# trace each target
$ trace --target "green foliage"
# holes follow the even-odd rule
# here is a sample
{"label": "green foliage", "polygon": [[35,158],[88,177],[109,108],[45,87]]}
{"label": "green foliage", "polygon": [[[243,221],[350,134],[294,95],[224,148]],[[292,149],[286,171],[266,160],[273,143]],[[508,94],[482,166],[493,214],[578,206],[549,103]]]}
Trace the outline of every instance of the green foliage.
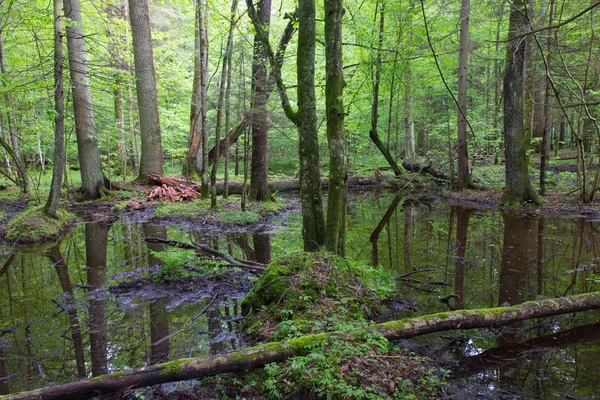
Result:
{"label": "green foliage", "polygon": [[43,207],[36,207],[25,211],[9,222],[7,231],[6,238],[13,241],[26,242],[35,242],[48,240],[58,238],[75,220],[75,216],[69,212],[59,209],[57,212],[58,218],[51,218],[44,214]]}
{"label": "green foliage", "polygon": [[252,212],[247,212],[234,210],[230,210],[219,214],[217,217],[219,221],[226,225],[243,225],[255,223],[259,221],[261,217],[257,214]]}
{"label": "green foliage", "polygon": [[284,363],[266,365],[258,385],[259,389],[264,392],[269,399],[281,398],[292,393],[303,398],[334,399],[434,399],[444,392],[444,372],[431,367],[428,360],[420,358],[406,352],[391,349],[390,344],[384,337],[376,333],[371,333],[360,337],[335,339],[329,342],[318,342],[311,346],[308,354],[291,358]]}

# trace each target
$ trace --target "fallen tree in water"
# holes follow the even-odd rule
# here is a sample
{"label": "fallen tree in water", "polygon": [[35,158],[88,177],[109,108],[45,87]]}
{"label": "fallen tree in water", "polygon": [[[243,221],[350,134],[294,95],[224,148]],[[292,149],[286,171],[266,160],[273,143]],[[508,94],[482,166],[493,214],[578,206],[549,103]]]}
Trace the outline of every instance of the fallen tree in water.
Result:
{"label": "fallen tree in water", "polygon": [[600,308],[600,292],[560,298],[526,302],[516,306],[447,312],[387,322],[348,331],[313,334],[279,342],[268,343],[212,357],[182,359],[124,372],[115,373],[71,383],[8,396],[0,397],[5,400],[38,399],[85,399],[119,391],[163,383],[200,378],[228,372],[241,372],[260,367],[270,363],[282,361],[293,356],[305,354],[309,348],[317,344],[339,339],[355,337],[360,334],[379,333],[389,340],[404,339],[430,333],[458,329],[493,328],[520,321]]}

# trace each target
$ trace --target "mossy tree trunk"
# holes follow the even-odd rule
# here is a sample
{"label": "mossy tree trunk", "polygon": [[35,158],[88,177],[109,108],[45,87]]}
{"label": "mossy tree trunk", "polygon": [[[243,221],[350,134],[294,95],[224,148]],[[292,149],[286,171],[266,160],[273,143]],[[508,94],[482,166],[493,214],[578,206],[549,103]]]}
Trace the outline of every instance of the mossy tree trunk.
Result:
{"label": "mossy tree trunk", "polygon": [[101,378],[90,379],[14,395],[3,398],[3,400],[16,400],[85,399],[122,390],[169,382],[193,379],[229,372],[241,372],[260,367],[273,362],[279,362],[296,355],[304,354],[317,344],[335,340],[343,340],[374,332],[379,333],[389,340],[400,340],[431,333],[459,329],[468,329],[489,327],[494,328],[529,319],[558,315],[600,308],[600,291],[575,296],[527,302],[516,306],[486,309],[464,310],[429,315],[387,322],[349,331],[314,334],[279,342],[268,343],[212,357],[182,359],[124,372],[109,374]]}
{"label": "mossy tree trunk", "polygon": [[528,164],[526,154],[526,141],[523,124],[523,71],[526,42],[523,38],[516,38],[528,24],[526,11],[525,0],[518,0],[512,3],[509,22],[509,30],[506,51],[505,71],[503,92],[504,104],[504,136],[506,157],[505,174],[505,186],[500,204],[506,205],[541,204],[531,185],[528,172]]}
{"label": "mossy tree trunk", "polygon": [[54,89],[55,111],[54,142],[53,172],[51,186],[47,201],[44,207],[44,213],[51,217],[56,218],[60,199],[64,167],[65,150],[64,139],[64,131],[65,127],[64,118],[64,95],[63,72],[63,55],[62,24],[61,13],[62,5],[61,0],[54,0]]}
{"label": "mossy tree trunk", "polygon": [[327,250],[340,255],[345,254],[347,181],[348,174],[347,169],[347,152],[346,137],[344,129],[344,109],[342,97],[344,85],[342,57],[342,21],[344,13],[342,0],[325,0],[325,32],[326,54],[326,103],[327,133],[329,152],[329,190],[327,206],[327,216],[325,234],[325,246]]}
{"label": "mossy tree trunk", "polygon": [[90,82],[87,61],[80,4],[79,0],[65,0],[63,4],[64,10],[64,16],[74,22],[66,26],[66,30],[70,75],[72,88],[72,92],[79,160],[82,184],[80,191],[84,199],[96,199],[101,197],[110,184],[103,173],[92,105],[92,98],[90,88]]}
{"label": "mossy tree trunk", "polygon": [[299,137],[299,152],[300,168],[299,175],[302,210],[302,227],[304,246],[304,251],[317,251],[324,243],[324,222],[322,192],[319,164],[319,152],[315,92],[314,87],[315,59],[316,19],[315,0],[299,0],[298,17],[299,17],[298,36],[297,70],[298,92],[298,110],[296,119]]}
{"label": "mossy tree trunk", "polygon": [[[267,69],[268,61],[264,44],[257,33],[254,38],[254,50],[252,68],[252,95],[251,120],[252,142],[250,184],[250,200],[261,201],[271,201],[271,194],[268,187],[268,145],[268,129],[269,131],[267,104],[270,92]],[[258,18],[263,30],[268,42],[271,11],[271,0],[259,0],[257,7]]]}

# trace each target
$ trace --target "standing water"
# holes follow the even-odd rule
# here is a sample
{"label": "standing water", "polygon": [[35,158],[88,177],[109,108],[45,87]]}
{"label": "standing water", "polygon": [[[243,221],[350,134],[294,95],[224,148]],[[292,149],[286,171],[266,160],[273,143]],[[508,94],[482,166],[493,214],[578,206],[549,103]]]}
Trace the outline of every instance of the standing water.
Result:
{"label": "standing water", "polygon": [[[299,214],[290,214],[257,231],[234,232],[133,221],[125,219],[97,221],[78,225],[61,242],[33,247],[3,246],[0,264],[0,394],[12,393],[183,357],[196,357],[232,350],[244,345],[235,330],[240,317],[239,302],[251,287],[252,274],[218,267],[213,261],[191,251],[143,241],[148,237],[203,243],[236,257],[267,263],[273,258],[301,249]],[[420,315],[457,309],[487,308],[533,300],[596,291],[600,283],[598,222],[592,220],[467,209],[440,204],[429,205],[396,198],[379,198],[368,195],[350,199],[347,246],[351,257],[395,271],[400,285],[392,306],[393,318]],[[455,398],[594,398],[600,377],[599,313],[587,312],[519,323],[499,329],[447,332],[400,343],[435,358],[449,372],[450,392]]]}

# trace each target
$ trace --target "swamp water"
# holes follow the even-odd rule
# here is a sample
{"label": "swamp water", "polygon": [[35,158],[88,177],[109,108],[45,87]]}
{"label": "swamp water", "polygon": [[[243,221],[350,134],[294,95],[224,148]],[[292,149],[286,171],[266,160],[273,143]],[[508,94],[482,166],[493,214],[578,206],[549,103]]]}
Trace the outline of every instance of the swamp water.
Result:
{"label": "swamp water", "polygon": [[[174,267],[187,257],[192,265],[199,259],[192,251],[175,250],[164,245],[144,242],[145,237],[204,243],[236,257],[263,262],[301,249],[299,213],[287,214],[254,231],[245,231],[136,221],[132,216],[80,224],[59,244],[31,247],[2,246],[0,262],[0,394],[10,393],[184,357],[196,357],[235,349],[243,345],[235,329],[240,316],[239,302],[252,285],[252,277],[244,272],[229,271],[223,276],[209,262],[190,278],[184,269]],[[600,254],[600,222],[590,219],[523,215],[451,207],[442,203],[428,205],[387,197],[353,196],[348,204],[348,256],[393,270],[402,284],[392,307],[394,317],[416,316],[462,308],[482,308],[600,290],[599,260]],[[449,371],[450,393],[455,398],[595,398],[600,390],[600,313],[594,311],[520,323],[499,329],[447,332],[401,343],[417,352],[429,354]],[[160,269],[162,276],[181,277],[164,283],[150,277]]]}

